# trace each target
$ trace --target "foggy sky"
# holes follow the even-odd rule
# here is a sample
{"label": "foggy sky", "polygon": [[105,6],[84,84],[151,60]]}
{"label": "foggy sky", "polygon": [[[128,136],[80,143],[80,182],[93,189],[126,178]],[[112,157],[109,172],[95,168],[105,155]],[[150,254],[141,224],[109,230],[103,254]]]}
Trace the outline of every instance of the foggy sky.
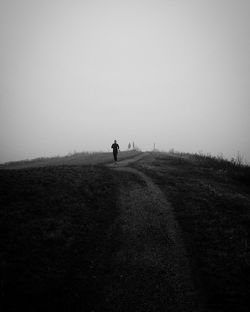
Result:
{"label": "foggy sky", "polygon": [[67,0],[0,0],[0,162],[45,156],[62,155],[75,151],[107,151],[115,138],[123,151],[132,140],[143,150],[152,149],[155,141],[157,149],[164,150],[172,149],[187,152],[221,153],[230,158],[239,152],[250,162],[250,146],[249,142],[250,124],[250,2],[246,0],[141,0]]}

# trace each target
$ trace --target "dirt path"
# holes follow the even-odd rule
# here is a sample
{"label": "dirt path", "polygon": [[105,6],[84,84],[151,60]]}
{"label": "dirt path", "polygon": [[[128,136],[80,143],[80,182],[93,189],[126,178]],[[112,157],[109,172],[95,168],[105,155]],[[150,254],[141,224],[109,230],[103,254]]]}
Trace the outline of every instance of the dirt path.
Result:
{"label": "dirt path", "polygon": [[111,168],[124,167],[129,165],[130,164],[140,160],[148,156],[150,154],[146,152],[144,153],[142,153],[137,156],[119,161],[117,163],[113,163],[106,165]]}
{"label": "dirt path", "polygon": [[[120,220],[117,221],[120,225],[123,239],[122,247],[116,255],[114,260],[115,266],[121,268],[121,280],[115,282],[112,286],[113,299],[113,304],[117,304],[117,311],[163,311],[178,311],[182,312],[187,311],[203,311],[197,301],[197,297],[191,277],[188,260],[182,242],[181,233],[178,225],[175,219],[173,209],[159,188],[143,173],[135,169],[126,166],[149,155],[145,153],[132,159],[122,161],[116,165],[108,165],[113,169],[135,175],[138,180],[131,178],[131,184],[121,185],[119,206],[121,210]],[[128,290],[122,293],[122,306],[118,303],[121,299],[120,288]]]}

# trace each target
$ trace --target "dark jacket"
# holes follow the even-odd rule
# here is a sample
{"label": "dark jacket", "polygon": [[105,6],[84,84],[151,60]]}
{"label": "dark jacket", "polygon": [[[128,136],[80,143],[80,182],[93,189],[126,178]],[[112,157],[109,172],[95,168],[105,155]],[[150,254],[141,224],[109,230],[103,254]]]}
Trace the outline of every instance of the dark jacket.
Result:
{"label": "dark jacket", "polygon": [[113,149],[113,153],[118,153],[119,147],[120,146],[116,143],[113,143],[111,147]]}

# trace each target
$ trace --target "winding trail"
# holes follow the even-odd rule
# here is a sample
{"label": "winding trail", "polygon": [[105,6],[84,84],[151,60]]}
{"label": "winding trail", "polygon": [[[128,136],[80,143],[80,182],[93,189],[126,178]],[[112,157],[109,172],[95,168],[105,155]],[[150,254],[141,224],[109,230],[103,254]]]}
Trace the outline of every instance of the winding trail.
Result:
{"label": "winding trail", "polygon": [[[123,293],[124,301],[129,302],[128,306],[117,306],[117,311],[125,311],[129,308],[134,311],[178,311],[182,312],[189,311],[204,311],[199,302],[198,297],[193,284],[187,256],[183,245],[180,228],[175,218],[174,212],[171,205],[167,200],[161,190],[153,182],[148,176],[138,170],[127,166],[133,162],[143,161],[150,157],[149,153],[144,153],[131,159],[124,160],[112,165],[108,165],[111,169],[135,175],[136,179],[131,178],[131,184],[120,185],[120,191],[119,206],[121,210],[120,218],[117,222],[120,224],[123,238],[122,247],[115,256],[115,262],[117,267],[123,268],[122,281],[117,282],[111,287],[113,292],[117,287],[117,299],[120,295],[118,290],[122,283],[123,287],[128,287],[132,283],[134,284],[133,293],[130,291]],[[134,274],[134,279],[130,276]],[[114,303],[117,301],[113,298]]]}

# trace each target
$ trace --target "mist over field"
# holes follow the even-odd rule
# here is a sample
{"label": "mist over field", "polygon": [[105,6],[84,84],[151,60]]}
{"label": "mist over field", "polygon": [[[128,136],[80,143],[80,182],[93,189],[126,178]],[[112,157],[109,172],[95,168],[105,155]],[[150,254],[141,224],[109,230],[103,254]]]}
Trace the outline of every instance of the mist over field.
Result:
{"label": "mist over field", "polygon": [[221,153],[228,158],[235,157],[239,151],[246,161],[250,162],[250,146],[249,142],[250,124],[250,22],[249,18],[250,2],[246,0],[175,0],[140,1],[136,0],[81,1],[75,0],[1,0],[0,8],[0,162],[47,156],[62,155],[76,151],[109,151],[112,141],[116,138],[122,150],[126,150],[129,142],[134,142],[143,150],[152,150],[154,142],[159,150],[173,149],[185,152]]}

